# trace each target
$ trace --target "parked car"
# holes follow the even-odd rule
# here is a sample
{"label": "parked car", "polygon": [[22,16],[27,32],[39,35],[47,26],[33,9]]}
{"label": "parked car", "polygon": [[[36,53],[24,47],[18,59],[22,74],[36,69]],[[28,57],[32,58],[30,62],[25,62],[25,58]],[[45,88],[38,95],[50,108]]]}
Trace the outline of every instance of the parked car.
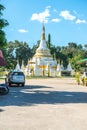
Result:
{"label": "parked car", "polygon": [[19,85],[24,86],[25,84],[25,76],[23,72],[19,71],[14,71],[10,72],[6,77],[5,79],[6,85],[7,83],[10,87],[12,84],[15,84],[19,86]]}
{"label": "parked car", "polygon": [[9,86],[8,88],[7,84],[0,84],[0,95],[3,95],[8,93],[9,91]]}

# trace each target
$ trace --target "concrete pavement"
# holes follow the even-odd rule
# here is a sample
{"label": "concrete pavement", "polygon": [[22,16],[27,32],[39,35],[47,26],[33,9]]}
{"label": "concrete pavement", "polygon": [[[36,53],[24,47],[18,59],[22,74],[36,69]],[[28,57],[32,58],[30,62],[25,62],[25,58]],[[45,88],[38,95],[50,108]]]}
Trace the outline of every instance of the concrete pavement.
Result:
{"label": "concrete pavement", "polygon": [[8,95],[0,96],[0,130],[87,130],[87,87],[83,86],[77,84],[74,78],[49,78],[45,79],[34,79],[26,80],[26,86],[24,87],[10,87],[10,91]]}

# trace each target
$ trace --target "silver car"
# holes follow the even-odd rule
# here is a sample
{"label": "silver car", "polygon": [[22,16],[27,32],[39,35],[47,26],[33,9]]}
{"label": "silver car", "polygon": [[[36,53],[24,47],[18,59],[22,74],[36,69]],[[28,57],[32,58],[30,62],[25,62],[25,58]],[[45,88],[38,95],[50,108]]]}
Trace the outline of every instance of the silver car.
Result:
{"label": "silver car", "polygon": [[25,84],[25,76],[23,72],[19,71],[13,71],[11,72],[6,76],[5,81],[10,87],[12,84],[17,84],[19,87],[19,85],[24,86]]}

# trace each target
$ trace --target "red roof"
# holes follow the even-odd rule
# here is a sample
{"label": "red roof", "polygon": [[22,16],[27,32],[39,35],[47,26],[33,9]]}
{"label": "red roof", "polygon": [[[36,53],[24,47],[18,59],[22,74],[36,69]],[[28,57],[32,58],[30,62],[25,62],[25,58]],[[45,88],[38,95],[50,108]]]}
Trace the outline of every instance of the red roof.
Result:
{"label": "red roof", "polygon": [[1,49],[0,51],[0,66],[5,66],[5,63],[3,55]]}

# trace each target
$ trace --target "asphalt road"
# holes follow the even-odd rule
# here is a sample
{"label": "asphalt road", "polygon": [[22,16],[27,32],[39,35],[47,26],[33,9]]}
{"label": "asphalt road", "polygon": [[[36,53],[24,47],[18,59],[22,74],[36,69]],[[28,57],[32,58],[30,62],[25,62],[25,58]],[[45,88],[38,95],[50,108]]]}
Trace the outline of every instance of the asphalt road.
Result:
{"label": "asphalt road", "polygon": [[[0,96],[0,130],[87,130],[87,87],[81,85],[77,85],[77,84],[74,78],[49,78],[45,79],[34,79],[26,80],[26,84],[25,87],[15,87],[17,86],[10,87],[10,93],[6,95]],[[2,84],[3,82],[4,81],[0,81]]]}

